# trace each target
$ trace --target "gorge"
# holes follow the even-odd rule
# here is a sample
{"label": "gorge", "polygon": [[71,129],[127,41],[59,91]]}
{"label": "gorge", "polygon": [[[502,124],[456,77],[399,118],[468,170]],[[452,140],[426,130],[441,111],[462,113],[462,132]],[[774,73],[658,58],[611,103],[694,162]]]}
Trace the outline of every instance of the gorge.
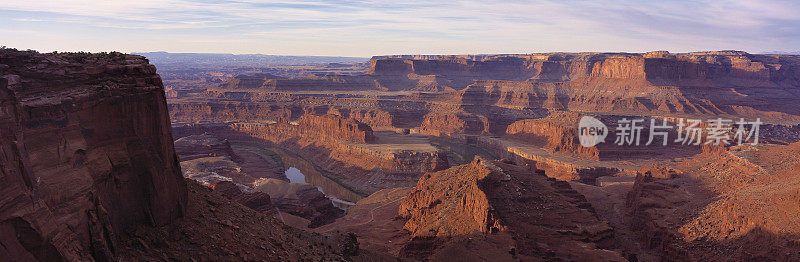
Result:
{"label": "gorge", "polygon": [[[203,69],[186,79],[171,78],[166,88],[160,74],[183,75],[149,63],[147,57],[117,53],[42,53],[2,49],[0,53],[0,180],[0,255],[14,261],[173,260],[243,260],[448,261],[457,256],[465,260],[520,261],[655,261],[800,260],[800,185],[797,181],[800,160],[800,56],[751,54],[739,51],[616,53],[555,53],[504,55],[399,55],[374,57],[367,62],[337,66],[348,73],[330,73],[331,65],[308,65],[291,77],[268,74],[218,74],[229,67]],[[656,122],[677,126],[682,119],[760,119],[759,144],[691,144],[671,143],[645,146]],[[578,122],[588,115],[609,128],[607,142],[588,147],[580,144]],[[641,147],[614,143],[614,135],[624,129],[621,120],[642,119]],[[721,131],[733,138],[735,125]],[[672,138],[684,134],[673,130],[663,133]],[[216,75],[197,83],[195,75]]]}

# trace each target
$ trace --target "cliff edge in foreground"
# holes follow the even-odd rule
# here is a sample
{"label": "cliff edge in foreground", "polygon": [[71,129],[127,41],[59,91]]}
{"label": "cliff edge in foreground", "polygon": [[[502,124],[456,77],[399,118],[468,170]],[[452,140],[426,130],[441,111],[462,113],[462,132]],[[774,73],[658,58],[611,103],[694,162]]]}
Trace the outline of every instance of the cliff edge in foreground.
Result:
{"label": "cliff edge in foreground", "polygon": [[0,256],[11,261],[61,261],[114,260],[119,235],[130,226],[144,224],[156,226],[166,224],[182,216],[186,207],[187,192],[174,149],[162,82],[154,67],[144,57],[117,53],[103,54],[70,53],[50,54],[2,49],[0,53],[0,184]]}

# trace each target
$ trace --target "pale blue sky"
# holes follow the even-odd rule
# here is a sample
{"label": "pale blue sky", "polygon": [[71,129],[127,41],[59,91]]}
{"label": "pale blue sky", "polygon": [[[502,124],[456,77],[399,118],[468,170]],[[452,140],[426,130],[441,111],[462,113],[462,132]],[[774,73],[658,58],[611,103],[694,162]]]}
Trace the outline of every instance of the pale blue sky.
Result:
{"label": "pale blue sky", "polygon": [[250,53],[293,55],[370,56],[392,54],[448,54],[610,51],[638,52],[656,50],[667,50],[673,52],[732,49],[754,52],[800,50],[800,1],[733,0],[655,1],[592,1],[570,0],[520,1],[360,1],[338,0],[304,1],[237,0],[223,1],[191,0],[69,0],[0,0],[0,45],[22,49],[33,49],[41,51],[115,51],[132,52],[159,51],[177,52]]}

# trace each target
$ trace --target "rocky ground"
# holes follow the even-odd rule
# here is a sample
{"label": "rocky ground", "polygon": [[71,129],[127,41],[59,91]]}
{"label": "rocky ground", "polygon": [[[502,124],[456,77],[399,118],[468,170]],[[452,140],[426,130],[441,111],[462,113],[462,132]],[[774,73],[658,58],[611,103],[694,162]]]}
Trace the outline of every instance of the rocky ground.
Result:
{"label": "rocky ground", "polygon": [[357,240],[345,234],[325,236],[289,227],[269,215],[250,209],[222,196],[195,182],[191,181],[187,183],[189,188],[189,199],[185,217],[176,223],[161,227],[140,226],[132,228],[123,235],[120,245],[120,258],[124,260],[149,261],[252,261],[256,260],[279,261],[336,261],[355,260],[373,261],[380,258],[366,251],[360,251]]}

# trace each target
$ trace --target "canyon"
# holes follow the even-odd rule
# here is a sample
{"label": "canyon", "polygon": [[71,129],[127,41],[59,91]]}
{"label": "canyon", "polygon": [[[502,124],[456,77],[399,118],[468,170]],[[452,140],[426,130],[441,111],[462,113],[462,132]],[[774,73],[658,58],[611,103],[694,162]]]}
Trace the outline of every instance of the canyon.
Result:
{"label": "canyon", "polygon": [[[144,56],[115,53],[40,53],[0,49],[0,133],[3,188],[0,209],[0,252],[13,260],[182,260],[201,257],[210,260],[246,260],[449,261],[457,257],[472,261],[659,261],[800,260],[800,186],[796,177],[800,167],[800,61],[799,55],[760,55],[738,51],[617,53],[551,53],[508,55],[391,55],[348,64],[285,65],[262,68],[229,65],[190,67],[183,60],[154,65]],[[684,129],[655,133],[656,124],[683,127],[684,119],[702,119],[700,129],[711,133],[711,119],[761,121],[757,143],[682,143],[673,138],[689,135]],[[579,125],[587,116],[608,128],[605,140],[594,146],[582,146]],[[614,141],[630,119],[641,119],[641,137],[627,145]],[[735,124],[718,131],[734,139]]]}
{"label": "canyon", "polygon": [[[657,261],[664,257],[717,260],[743,238],[777,242],[773,251],[788,255],[770,256],[748,250],[762,248],[753,246],[735,249],[740,259],[791,259],[793,233],[767,227],[765,222],[795,212],[792,205],[782,205],[781,212],[769,212],[771,218],[732,222],[731,208],[750,210],[766,200],[739,195],[778,195],[750,177],[753,171],[777,177],[776,171],[765,171],[764,163],[746,158],[761,151],[763,159],[781,158],[764,147],[787,148],[798,141],[800,57],[795,55],[759,55],[736,51],[678,53],[660,51],[644,53],[556,53],[509,55],[405,55],[373,57],[368,70],[359,75],[318,74],[312,77],[274,78],[256,76],[255,82],[227,81],[190,95],[168,99],[172,123],[211,133],[221,138],[256,137],[269,147],[290,151],[312,163],[301,172],[319,173],[354,194],[347,198],[351,204],[342,216],[312,230],[322,233],[354,231],[367,249],[402,258],[442,260],[455,253],[481,260],[551,259],[578,260],[595,255],[610,260]],[[641,144],[646,144],[653,122],[677,126],[685,119],[760,119],[760,146],[682,144],[655,137],[655,146],[626,146],[612,142],[622,119],[643,118]],[[548,219],[534,219],[536,214],[497,213],[523,209],[516,199],[531,200],[544,197],[522,193],[537,184],[553,200],[564,213]],[[584,147],[579,142],[578,121],[589,115],[608,127],[609,138],[596,146]],[[708,224],[722,222],[748,226],[734,226],[743,233],[721,234],[726,230]],[[578,235],[586,249],[559,250]],[[744,176],[728,171],[733,163],[749,166]],[[523,237],[534,233],[549,235],[550,229],[560,233],[530,241]],[[519,222],[561,220],[561,226],[545,222],[522,226]],[[505,192],[492,185],[498,182],[521,191]],[[312,123],[309,118],[324,119],[337,124]],[[672,139],[685,134],[671,129],[667,134]],[[500,169],[478,168],[477,160]],[[723,194],[731,200],[720,202],[711,201]],[[326,130],[320,134],[302,130],[309,128]],[[732,188],[723,193],[711,187]],[[781,199],[796,197],[797,193],[789,193]],[[747,230],[762,230],[750,237]],[[777,184],[793,184],[783,179]]]}
{"label": "canyon", "polygon": [[[144,57],[117,53],[88,54],[82,53],[40,54],[35,52],[4,49],[0,52],[0,101],[2,107],[2,146],[0,164],[3,183],[0,218],[3,260],[16,261],[92,261],[186,259],[187,255],[225,260],[243,256],[274,260],[308,258],[348,258],[358,253],[357,241],[345,236],[330,238],[283,226],[275,219],[256,211],[265,205],[247,207],[234,203],[194,182],[184,180],[178,156],[175,152],[163,85],[154,67]],[[287,247],[282,243],[295,243],[308,248]],[[261,197],[266,205],[271,200]]]}

